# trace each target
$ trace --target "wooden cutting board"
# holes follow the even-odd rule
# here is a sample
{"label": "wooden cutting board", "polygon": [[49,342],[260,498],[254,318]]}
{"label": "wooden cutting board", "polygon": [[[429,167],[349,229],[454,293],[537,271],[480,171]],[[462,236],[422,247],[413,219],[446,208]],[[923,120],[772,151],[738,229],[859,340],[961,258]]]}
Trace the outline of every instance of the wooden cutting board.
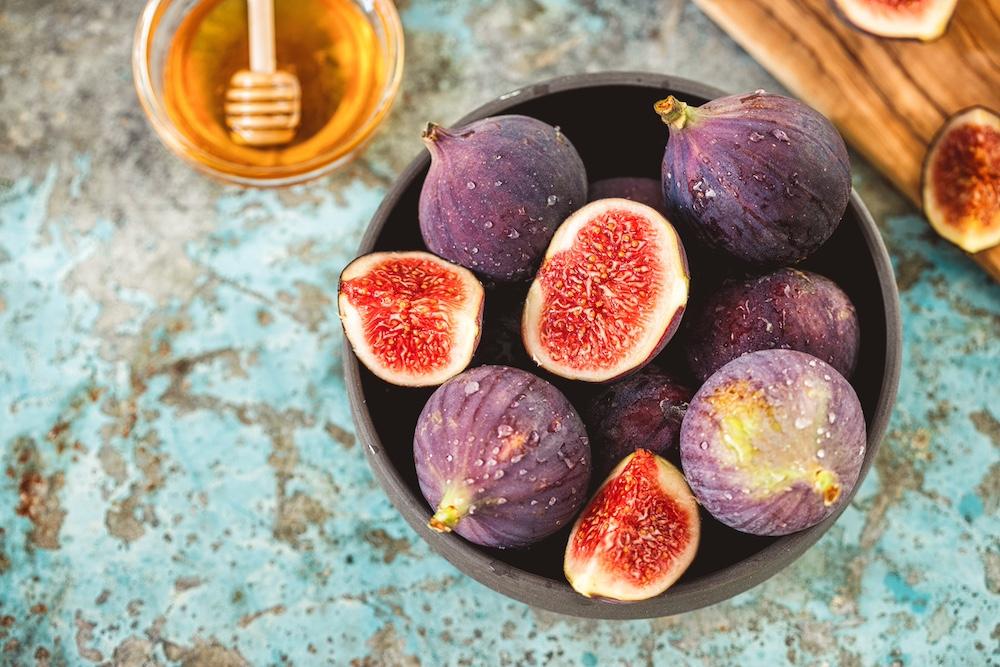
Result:
{"label": "wooden cutting board", "polygon": [[[976,104],[1000,111],[1000,0],[960,0],[946,35],[931,43],[874,37],[850,27],[833,10],[828,0],[693,0],[697,5],[792,92],[831,118],[847,140],[919,207],[922,159],[932,138],[945,120],[956,111]],[[971,256],[1000,282],[1000,245]]]}

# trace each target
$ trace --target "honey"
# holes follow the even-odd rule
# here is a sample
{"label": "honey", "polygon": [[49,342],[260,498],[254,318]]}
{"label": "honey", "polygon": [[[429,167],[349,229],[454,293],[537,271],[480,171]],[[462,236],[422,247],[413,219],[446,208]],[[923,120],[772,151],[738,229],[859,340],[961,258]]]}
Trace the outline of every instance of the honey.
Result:
{"label": "honey", "polygon": [[224,106],[226,90],[234,73],[249,66],[246,0],[202,0],[182,19],[168,47],[164,69],[163,101],[170,120],[196,149],[187,156],[212,168],[253,173],[254,168],[283,167],[304,172],[351,152],[367,135],[366,124],[370,125],[382,104],[389,67],[378,35],[367,17],[352,0],[274,0],[277,69],[295,74],[301,86],[301,121],[293,140],[286,145],[258,148],[238,145],[231,137],[225,121]]}

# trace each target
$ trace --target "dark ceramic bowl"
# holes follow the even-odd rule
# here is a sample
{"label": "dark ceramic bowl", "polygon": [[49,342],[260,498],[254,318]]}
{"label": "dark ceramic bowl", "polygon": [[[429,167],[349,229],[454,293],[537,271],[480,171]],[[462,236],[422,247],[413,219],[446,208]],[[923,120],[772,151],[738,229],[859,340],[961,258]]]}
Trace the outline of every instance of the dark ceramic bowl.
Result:
{"label": "dark ceramic bowl", "polygon": [[[585,598],[572,590],[563,576],[562,563],[568,528],[529,549],[504,551],[476,546],[455,535],[435,533],[425,525],[432,512],[419,491],[412,456],[412,441],[418,413],[433,390],[390,386],[368,373],[345,343],[344,364],[347,387],[357,431],[376,477],[406,521],[437,551],[465,573],[494,590],[531,605],[576,616],[617,619],[659,617],[689,611],[730,598],[753,587],[787,566],[818,540],[839,516],[840,511],[809,530],[778,538],[750,536],[725,527],[703,512],[703,533],[697,558],[682,578],[664,594],[643,602],[620,604]],[[591,181],[614,176],[646,176],[658,178],[667,131],[651,108],[653,102],[671,93],[696,105],[723,94],[720,90],[682,79],[643,73],[597,73],[560,78],[508,93],[470,113],[455,124],[503,113],[525,114],[559,126],[580,152]],[[853,193],[845,217],[832,238],[802,265],[834,279],[853,299],[860,317],[862,340],[858,369],[852,379],[867,418],[868,447],[861,473],[862,479],[874,459],[887,426],[898,385],[901,335],[898,295],[889,258],[873,220],[858,196]],[[418,197],[430,159],[424,151],[403,172],[377,211],[358,251],[423,249],[417,222]],[[579,408],[594,389],[541,374],[524,354],[503,355],[495,341],[515,337],[525,286],[488,294],[484,336],[473,365],[502,362],[536,372],[557,384]],[[692,257],[692,289],[703,276],[717,275],[727,270],[724,261]]]}

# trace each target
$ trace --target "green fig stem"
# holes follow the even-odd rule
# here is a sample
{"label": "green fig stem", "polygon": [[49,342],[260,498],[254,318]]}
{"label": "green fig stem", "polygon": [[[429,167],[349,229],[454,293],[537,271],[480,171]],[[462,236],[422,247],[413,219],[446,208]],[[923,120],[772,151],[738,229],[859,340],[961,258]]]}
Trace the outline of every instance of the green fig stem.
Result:
{"label": "green fig stem", "polygon": [[464,499],[460,498],[450,490],[445,493],[437,507],[435,513],[428,522],[428,526],[437,532],[450,532],[458,523],[463,518],[468,514],[469,510],[468,502]]}
{"label": "green fig stem", "polygon": [[653,107],[655,112],[660,115],[662,121],[672,129],[682,130],[695,116],[695,110],[686,103],[677,99],[673,95],[668,97],[655,103]]}
{"label": "green fig stem", "polygon": [[822,468],[816,471],[814,481],[814,487],[818,493],[822,496],[825,506],[829,506],[835,503],[840,495],[841,489],[839,483],[837,474],[835,472]]}

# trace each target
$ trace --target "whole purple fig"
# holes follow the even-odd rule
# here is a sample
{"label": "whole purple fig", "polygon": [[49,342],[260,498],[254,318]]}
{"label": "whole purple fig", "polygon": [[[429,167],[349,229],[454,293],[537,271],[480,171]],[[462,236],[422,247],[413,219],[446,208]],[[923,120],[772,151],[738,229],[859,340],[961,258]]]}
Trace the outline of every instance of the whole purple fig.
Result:
{"label": "whole purple fig", "polygon": [[816,525],[846,503],[858,479],[866,448],[866,425],[860,402],[852,386],[834,368],[808,354],[791,350],[763,350],[743,355],[722,367],[701,387],[691,401],[681,427],[680,448],[684,474],[700,504],[721,523],[746,533],[761,535],[784,535]]}
{"label": "whole purple fig", "polygon": [[422,494],[435,511],[428,525],[439,532],[453,531],[472,542],[489,547],[508,548],[530,545],[568,525],[586,499],[591,470],[590,450],[584,426],[574,408],[556,387],[532,374],[506,366],[482,366],[464,372],[439,387],[429,399],[418,420],[414,438],[414,461]]}
{"label": "whole purple fig", "polygon": [[586,202],[587,180],[583,162],[574,147],[560,130],[534,118],[517,115],[506,115],[483,119],[460,128],[448,129],[430,123],[422,135],[431,155],[431,165],[423,185],[419,203],[420,228],[427,247],[436,254],[496,282],[512,282],[530,278],[537,267],[556,229],[568,215]]}
{"label": "whole purple fig", "polygon": [[641,448],[663,457],[676,452],[682,420],[693,392],[671,376],[659,370],[648,368],[611,385],[593,399],[584,414],[585,422],[590,437],[595,479],[604,480],[623,458]]}
{"label": "whole purple fig", "polygon": [[745,353],[766,349],[791,349],[808,353],[825,361],[846,377],[850,377],[856,364],[860,341],[859,323],[855,307],[845,292],[833,281],[815,273],[789,268],[783,268],[769,274],[727,284],[692,309],[689,316],[687,355],[691,371],[698,380],[704,381],[723,365]]}
{"label": "whole purple fig", "polygon": [[662,180],[665,202],[671,220],[688,226],[707,244],[747,262],[758,264],[785,264],[800,261],[816,250],[833,234],[847,206],[851,189],[849,157],[842,138],[827,118],[804,103],[782,96],[758,91],[752,94],[722,97],[695,108],[671,96],[656,103],[653,107],[670,129],[662,165]]}

